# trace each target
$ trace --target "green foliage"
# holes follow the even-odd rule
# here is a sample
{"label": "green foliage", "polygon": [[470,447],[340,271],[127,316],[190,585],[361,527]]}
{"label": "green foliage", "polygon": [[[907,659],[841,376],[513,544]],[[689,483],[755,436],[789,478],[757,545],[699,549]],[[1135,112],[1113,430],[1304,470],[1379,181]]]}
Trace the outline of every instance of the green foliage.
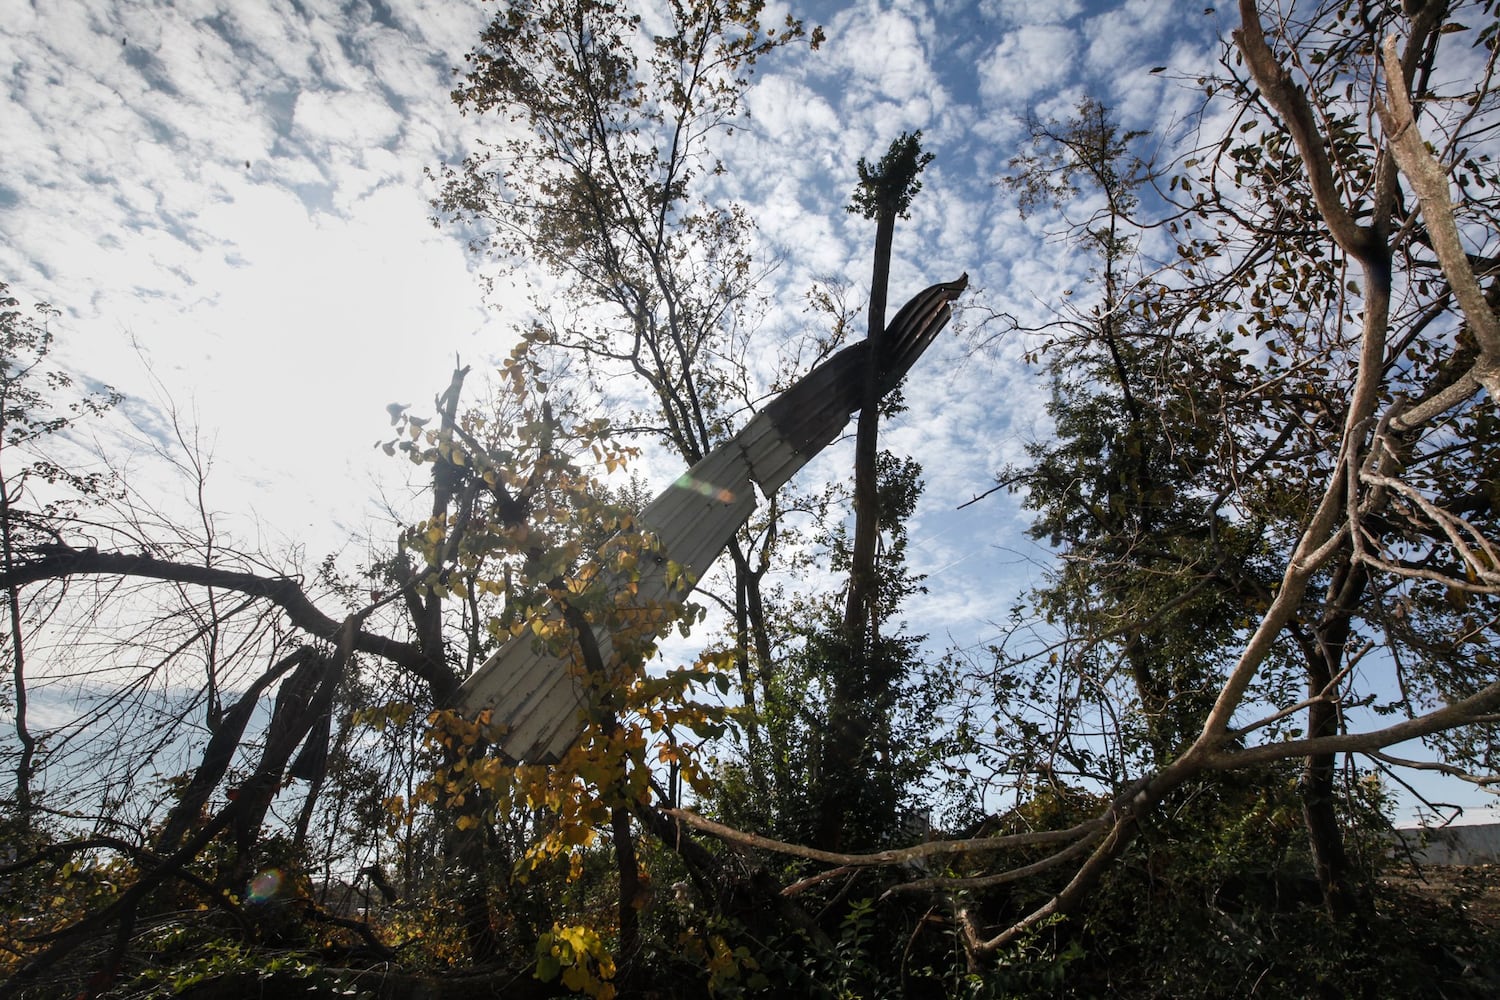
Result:
{"label": "green foliage", "polygon": [[[1267,503],[1244,502],[1233,514],[1218,508],[1217,473],[1220,441],[1196,415],[1218,400],[1168,395],[1168,387],[1151,384],[1161,362],[1150,354],[1156,333],[1136,323],[1122,323],[1113,331],[1112,352],[1092,344],[1057,354],[1049,367],[1054,389],[1048,409],[1057,429],[1053,439],[1027,447],[1032,464],[1007,470],[1006,480],[1038,514],[1028,533],[1065,553],[1047,585],[1032,594],[1036,609],[1071,640],[1052,665],[1068,674],[1104,679],[1124,673],[1144,719],[1150,755],[1159,761],[1196,732],[1240,640],[1268,601],[1280,573],[1273,543],[1292,508],[1270,496]],[[1200,349],[1209,358],[1222,349],[1211,341]],[[1179,339],[1176,350],[1185,356],[1193,347]],[[1120,390],[1122,377],[1134,383],[1134,390]]]}
{"label": "green foliage", "polygon": [[24,313],[6,283],[0,280],[0,448],[25,456],[18,466],[13,458],[6,463],[9,503],[17,503],[25,481],[33,477],[51,484],[64,484],[81,495],[97,497],[107,490],[111,482],[108,473],[79,471],[63,466],[46,446],[47,440],[71,427],[79,418],[100,416],[120,401],[120,394],[108,386],[75,393],[72,376],[47,362],[54,343],[49,321],[60,313],[46,303],[35,306],[35,318]]}
{"label": "green foliage", "polygon": [[536,978],[548,982],[560,979],[569,990],[602,1000],[613,1000],[616,988],[609,982],[615,975],[615,963],[604,943],[594,931],[586,927],[555,925],[552,931],[542,934],[538,942]]}
{"label": "green foliage", "polygon": [[871,165],[862,156],[857,163],[859,181],[847,211],[861,215],[868,220],[884,216],[905,218],[911,203],[922,186],[919,175],[934,158],[934,154],[921,151],[921,130],[910,133],[902,132],[876,164]]}
{"label": "green foliage", "polygon": [[[857,657],[849,647],[844,631],[842,595],[830,595],[797,604],[786,612],[778,632],[788,651],[766,683],[760,709],[768,739],[762,766],[769,778],[770,796],[762,795],[749,779],[752,761],[722,765],[708,799],[724,821],[795,842],[838,840],[845,850],[873,849],[903,842],[912,834],[903,828],[902,817],[924,812],[922,784],[944,749],[932,722],[952,695],[952,675],[924,661],[923,637],[908,635],[898,620],[903,600],[922,589],[921,579],[906,570],[907,522],[921,493],[920,464],[882,452],[879,463],[883,548],[876,566],[874,637]],[[833,571],[847,572],[850,557],[847,536],[842,526],[824,537]],[[828,826],[828,816],[844,816],[836,830]]]}
{"label": "green foliage", "polygon": [[243,980],[256,985],[276,980],[284,989],[287,983],[295,983],[307,993],[334,992],[338,987],[321,968],[319,957],[313,951],[268,953],[263,948],[225,936],[223,928],[184,923],[167,923],[147,936],[141,946],[151,955],[151,963],[145,966],[131,984],[135,996],[161,998],[189,995],[196,987],[221,986],[227,981]]}
{"label": "green foliage", "polygon": [[[747,246],[751,223],[741,208],[704,198],[705,180],[723,170],[713,153],[712,140],[735,125],[748,77],[758,60],[804,36],[802,23],[788,15],[781,25],[762,25],[763,4],[699,0],[671,3],[649,27],[627,4],[535,0],[507,6],[486,27],[453,100],[466,112],[499,116],[526,125],[498,143],[481,141],[460,169],[444,171],[440,211],[483,224],[488,245],[503,262],[541,264],[563,285],[535,303],[541,322],[559,345],[583,358],[591,391],[610,400],[613,376],[625,374],[644,383],[652,403],[633,414],[627,423],[650,429],[683,457],[695,461],[729,433],[744,347],[734,336],[754,299],[757,274]],[[597,318],[575,329],[572,312]]]}
{"label": "green foliage", "polygon": [[897,987],[885,962],[879,960],[872,947],[876,939],[873,929],[875,917],[873,899],[853,900],[840,923],[840,934],[834,953],[835,963],[827,983],[829,994],[842,1000],[890,995]]}
{"label": "green foliage", "polygon": [[[1369,914],[1354,922],[1334,921],[1324,908],[1302,824],[1294,766],[1281,766],[1271,771],[1194,783],[1179,790],[1147,821],[1134,851],[1104,877],[1084,915],[1044,921],[997,955],[963,994],[955,986],[948,995],[1007,997],[1182,996],[1242,996],[1261,991],[1297,997],[1415,995],[1479,997],[1492,988],[1500,952],[1500,926],[1461,915],[1434,894],[1413,893],[1388,878],[1392,870],[1383,823],[1359,780],[1350,788],[1351,850],[1360,860],[1361,880],[1373,897]],[[1063,826],[1090,813],[1095,806],[1085,797],[1044,789],[998,822],[995,832]],[[987,923],[1003,921],[1057,888],[1050,878],[1021,883],[1010,895],[972,901],[972,916]]]}
{"label": "green foliage", "polygon": [[[1078,772],[1117,781],[1129,770],[1121,765],[1144,750],[1144,760],[1160,764],[1195,735],[1250,624],[1267,603],[1280,571],[1270,542],[1290,507],[1241,502],[1234,512],[1223,510],[1226,434],[1210,414],[1222,415],[1233,406],[1223,386],[1241,381],[1240,356],[1213,332],[1186,330],[1170,334],[1122,290],[1136,283],[1124,269],[1133,243],[1137,189],[1149,172],[1131,150],[1140,133],[1121,131],[1104,105],[1086,99],[1069,122],[1031,123],[1035,149],[1013,159],[1008,185],[1019,192],[1023,211],[1086,192],[1103,197],[1105,207],[1072,237],[1096,256],[1098,300],[1075,320],[1060,321],[1042,350],[1053,392],[1047,408],[1056,428],[1052,438],[1028,446],[1029,464],[1005,470],[1003,481],[1038,515],[1028,531],[1063,554],[1048,583],[1030,595],[1036,609],[1063,638],[1043,660],[1030,650],[1002,654],[1003,670],[1037,660],[1037,682],[1076,692],[1064,704],[1116,699],[1122,689],[1108,686],[1121,675],[1135,704],[1114,707],[1119,748],[1102,767],[1077,767]],[[1071,753],[1076,766],[1093,751],[1081,747]],[[1215,378],[1182,377],[1185,372],[1214,372]]]}

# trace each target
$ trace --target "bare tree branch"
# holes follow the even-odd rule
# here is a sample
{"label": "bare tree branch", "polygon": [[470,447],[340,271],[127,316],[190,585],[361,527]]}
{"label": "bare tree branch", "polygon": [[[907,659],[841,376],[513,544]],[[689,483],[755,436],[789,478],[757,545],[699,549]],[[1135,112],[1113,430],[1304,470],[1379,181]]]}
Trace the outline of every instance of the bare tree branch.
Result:
{"label": "bare tree branch", "polygon": [[[159,580],[225,589],[268,600],[283,610],[292,623],[316,638],[332,641],[343,625],[317,608],[307,596],[300,583],[291,577],[267,577],[251,573],[169,561],[145,554],[104,552],[96,549],[66,548],[17,563],[10,571],[0,573],[0,588],[19,587],[47,580],[57,580],[77,576],[117,576]],[[432,660],[419,646],[360,629],[354,636],[354,650],[379,656],[414,673],[429,683],[440,702],[445,701],[457,688],[457,678],[446,664]]]}

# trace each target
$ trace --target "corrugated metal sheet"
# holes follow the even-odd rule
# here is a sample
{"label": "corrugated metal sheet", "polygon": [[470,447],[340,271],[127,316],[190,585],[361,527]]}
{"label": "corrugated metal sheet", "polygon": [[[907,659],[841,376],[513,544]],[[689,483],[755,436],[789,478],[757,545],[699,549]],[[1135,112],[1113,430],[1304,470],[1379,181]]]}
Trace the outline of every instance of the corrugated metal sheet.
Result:
{"label": "corrugated metal sheet", "polygon": [[[868,342],[863,341],[842,350],[767,405],[762,412],[740,435],[754,434],[754,443],[745,443],[758,475],[756,479],[767,496],[772,494],[845,428],[851,415],[862,406]],[[931,286],[909,301],[888,325],[882,340],[881,395],[892,390],[949,320],[951,304],[967,285],[967,275],[954,282]],[[774,426],[775,438],[755,426],[762,418]]]}
{"label": "corrugated metal sheet", "polygon": [[[674,597],[667,575],[667,562],[677,563],[695,580],[702,577],[756,505],[744,458],[733,450],[719,449],[692,467],[639,515],[640,528],[656,537],[660,545],[639,570],[634,603],[643,608],[658,607]],[[462,686],[459,707],[472,714],[489,708],[492,733],[507,756],[519,761],[554,762],[571,744],[579,732],[584,695],[562,661],[541,649],[540,641],[525,633],[504,645]],[[613,648],[607,628],[594,629],[601,656],[607,662]]]}
{"label": "corrugated metal sheet", "polygon": [[749,517],[755,506],[755,494],[750,482],[747,461],[738,448],[725,446],[718,449],[694,465],[641,513],[640,521],[659,538],[669,558],[692,569],[696,578],[702,575],[727,544],[733,534]]}
{"label": "corrugated metal sheet", "polygon": [[[686,568],[694,581],[701,578],[755,508],[755,482],[766,496],[772,495],[837,435],[862,403],[867,342],[840,351],[766,406],[741,432],[691,468],[641,513],[640,522],[660,543],[652,564],[640,570],[635,597],[642,607],[657,606],[672,596],[665,570],[669,561]],[[543,763],[554,761],[578,738],[582,725],[583,692],[563,661],[543,649],[531,635],[521,635],[502,646],[462,685],[458,707],[469,713],[491,710],[491,734],[507,757],[520,761]],[[909,302],[888,325],[882,344],[881,383],[883,395],[896,385],[948,321],[952,303],[967,285],[967,275],[957,281],[931,286]],[[605,664],[613,651],[607,629],[597,628],[594,635]]]}

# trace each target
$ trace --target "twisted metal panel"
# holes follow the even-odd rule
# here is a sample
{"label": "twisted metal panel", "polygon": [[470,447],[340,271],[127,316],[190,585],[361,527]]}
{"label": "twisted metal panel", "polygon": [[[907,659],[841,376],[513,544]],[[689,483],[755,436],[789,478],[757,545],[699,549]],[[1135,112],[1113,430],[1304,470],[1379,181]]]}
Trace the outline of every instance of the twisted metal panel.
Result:
{"label": "twisted metal panel", "polygon": [[[868,341],[840,350],[767,405],[739,433],[689,469],[641,513],[639,522],[659,543],[634,582],[641,607],[660,605],[674,596],[666,565],[673,562],[687,571],[691,580],[700,579],[754,510],[756,485],[768,498],[839,434],[863,402]],[[584,693],[562,659],[546,651],[538,640],[524,633],[503,645],[462,685],[457,707],[469,714],[490,710],[490,734],[507,758],[528,763],[553,763],[572,745],[582,730]],[[930,286],[907,303],[888,325],[882,340],[880,375],[882,396],[895,387],[949,320],[952,303],[967,286],[966,274],[957,281]],[[608,631],[600,626],[594,633],[603,662],[609,664],[613,645]]]}

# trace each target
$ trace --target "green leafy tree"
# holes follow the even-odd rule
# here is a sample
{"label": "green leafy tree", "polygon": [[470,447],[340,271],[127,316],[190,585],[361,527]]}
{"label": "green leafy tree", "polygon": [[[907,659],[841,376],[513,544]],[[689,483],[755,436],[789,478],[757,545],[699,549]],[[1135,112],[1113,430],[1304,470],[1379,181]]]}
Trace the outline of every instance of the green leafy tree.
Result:
{"label": "green leafy tree", "polygon": [[[1332,3],[1293,12],[1242,0],[1240,29],[1220,77],[1203,81],[1212,98],[1226,102],[1234,130],[1205,136],[1164,192],[1179,202],[1169,228],[1180,237],[1170,280],[1121,287],[1136,316],[1118,334],[1146,337],[1102,402],[1104,460],[1086,460],[1077,523],[1106,537],[1128,517],[1160,518],[1148,487],[1179,484],[1167,461],[1206,462],[1177,511],[1200,509],[1197,542],[1162,565],[1195,567],[1204,589],[1180,589],[1196,598],[1218,591],[1243,610],[1196,730],[1125,784],[1101,817],[1108,835],[1045,902],[970,946],[984,955],[1080,906],[1160,806],[1219,773],[1301,758],[1299,797],[1325,908],[1337,918],[1354,909],[1337,799],[1353,800],[1355,783],[1336,781],[1347,753],[1383,769],[1396,763],[1387,747],[1422,736],[1452,754],[1435,767],[1462,772],[1466,750],[1492,743],[1489,712],[1500,686],[1474,640],[1494,619],[1486,555],[1495,532],[1481,494],[1493,440],[1485,437],[1493,317],[1488,250],[1464,249],[1456,234],[1465,229],[1485,247],[1494,190],[1487,161],[1474,151],[1488,126],[1486,68],[1438,90],[1433,73],[1446,47],[1478,45],[1480,68],[1494,59],[1491,5],[1418,5],[1375,12]],[[1139,411],[1160,420],[1137,450],[1122,386],[1129,384]],[[1161,537],[1140,537],[1131,555],[1135,566],[1168,551]],[[1082,425],[1066,427],[1056,458],[1085,439]],[[1145,460],[1134,505],[1125,471]],[[1107,344],[1100,344],[1096,371],[1118,365]],[[1167,603],[1148,622],[1193,609]],[[1126,637],[1141,624],[1127,616],[1116,634]],[[1304,680],[1294,687],[1280,681],[1294,667]],[[1189,528],[1158,521],[1176,537]],[[1236,543],[1226,527],[1252,533]]]}
{"label": "green leafy tree", "polygon": [[[763,24],[764,4],[685,0],[666,5],[660,27],[651,27],[626,4],[540,0],[507,6],[485,28],[454,98],[463,111],[495,116],[500,140],[482,140],[460,167],[445,169],[439,209],[482,229],[476,244],[515,267],[539,266],[553,283],[532,307],[563,367],[571,365],[604,408],[621,410],[620,430],[652,436],[691,465],[729,436],[765,391],[753,381],[747,360],[757,307],[757,282],[766,269],[749,252],[752,222],[741,207],[712,199],[713,177],[722,171],[713,144],[744,112],[742,96],[757,60],[805,36],[802,23],[789,15],[779,24]],[[722,602],[732,613],[738,676],[749,740],[758,742],[756,674],[774,671],[760,586],[774,548],[747,534],[730,542],[734,592]],[[774,541],[775,526],[765,527],[759,540]]]}
{"label": "green leafy tree", "polygon": [[[763,716],[770,747],[764,769],[771,778],[772,795],[760,796],[739,765],[724,766],[707,800],[714,813],[732,826],[765,832],[781,840],[839,851],[876,850],[910,841],[912,829],[902,820],[926,815],[923,786],[944,746],[932,723],[953,693],[946,674],[926,664],[925,636],[909,635],[900,619],[905,600],[925,588],[906,568],[907,524],[921,491],[919,464],[883,451],[879,457],[882,546],[875,568],[877,575],[867,652],[851,651],[844,628],[845,597],[834,592],[789,602],[775,624],[779,643],[784,643],[786,661],[763,703]],[[823,539],[833,571],[847,573],[852,559],[848,532],[840,527]]]}
{"label": "green leafy tree", "polygon": [[[1038,514],[1030,534],[1060,551],[1054,582],[1032,595],[1040,611],[1061,628],[1073,653],[1045,658],[1068,674],[1109,680],[1112,660],[1123,664],[1140,711],[1123,716],[1126,726],[1141,718],[1147,759],[1160,765],[1200,727],[1217,686],[1227,648],[1238,638],[1246,603],[1267,592],[1261,517],[1237,524],[1215,509],[1217,437],[1200,413],[1215,402],[1207,394],[1169,379],[1163,353],[1233,372],[1236,355],[1217,338],[1168,337],[1162,326],[1142,316],[1136,260],[1138,189],[1150,175],[1130,147],[1143,134],[1121,131],[1102,104],[1086,98],[1068,122],[1029,122],[1035,148],[1015,158],[1006,184],[1018,193],[1023,214],[1049,203],[1060,208],[1082,194],[1098,207],[1091,217],[1070,227],[1070,237],[1093,255],[1097,302],[1078,305],[1041,334],[1052,395],[1053,438],[1029,447],[1031,464],[1007,470],[1003,478]],[[1126,749],[1137,745],[1134,732],[1126,732]]]}

